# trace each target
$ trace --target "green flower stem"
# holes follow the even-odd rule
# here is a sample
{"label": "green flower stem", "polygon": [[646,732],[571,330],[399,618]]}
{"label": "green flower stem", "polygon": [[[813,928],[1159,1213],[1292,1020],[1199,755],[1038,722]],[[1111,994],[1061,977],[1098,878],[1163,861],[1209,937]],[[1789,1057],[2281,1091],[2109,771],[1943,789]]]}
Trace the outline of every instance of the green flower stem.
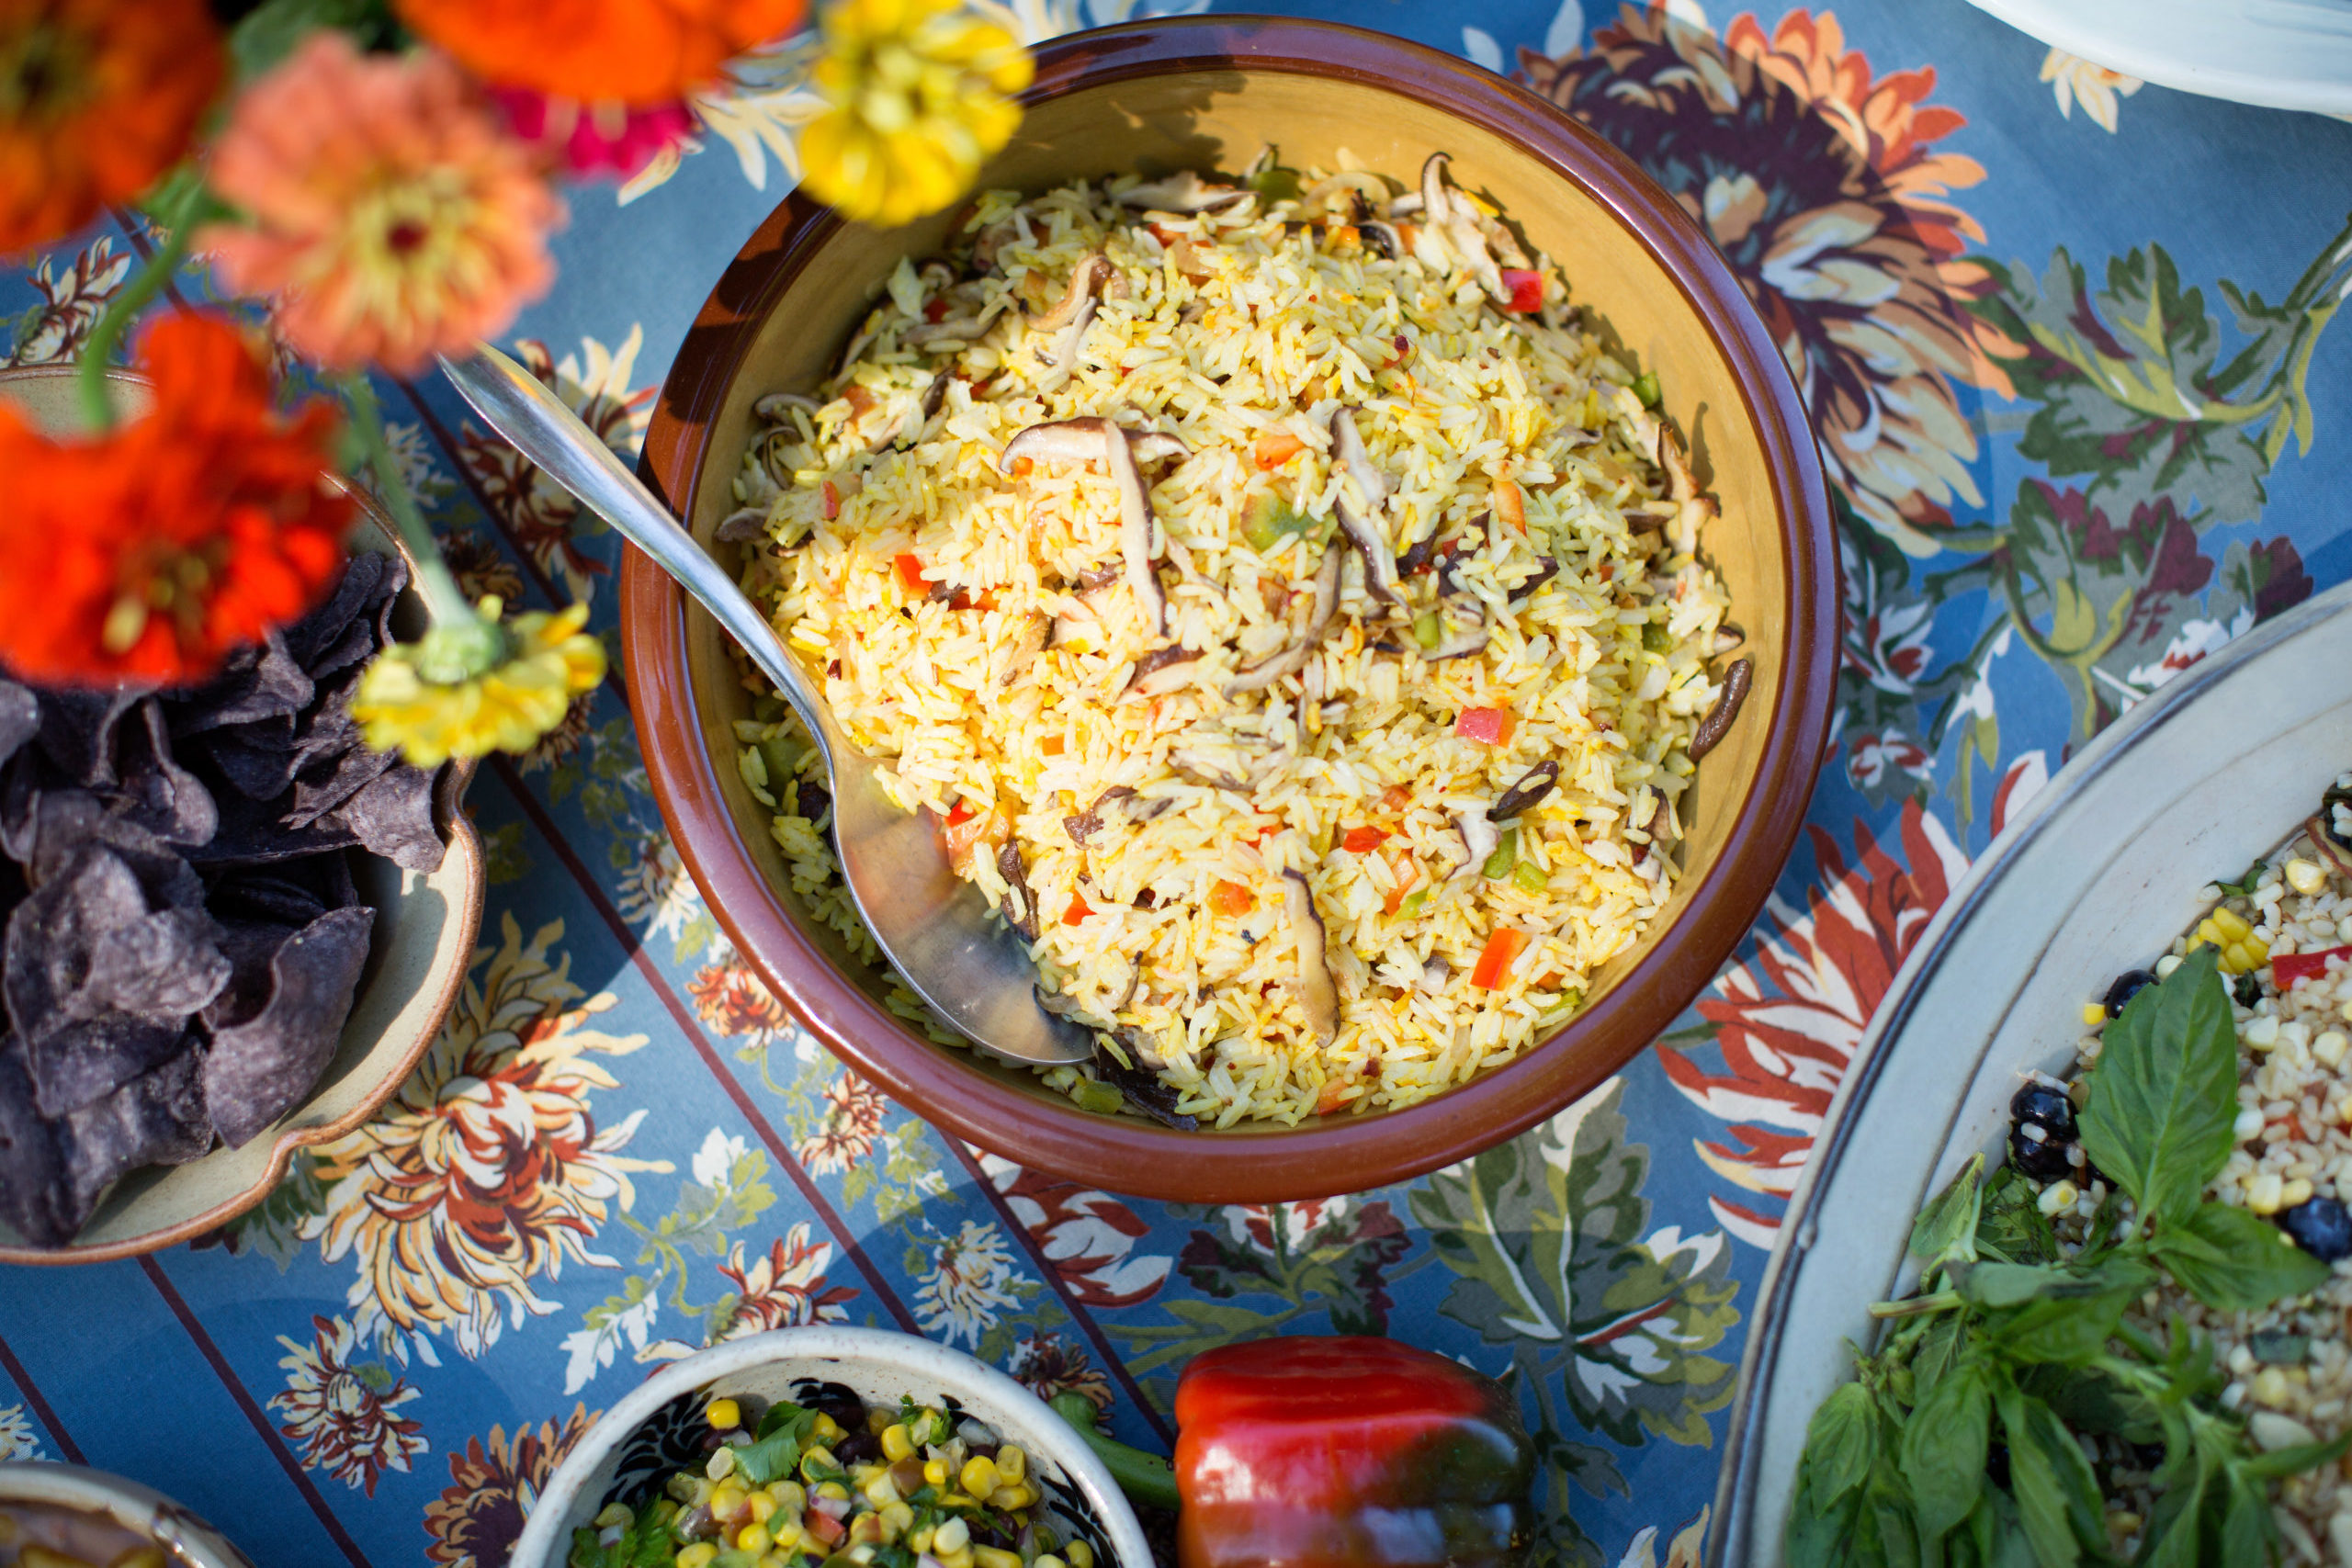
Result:
{"label": "green flower stem", "polygon": [[452,668],[424,671],[430,679],[458,682],[482,673],[503,661],[510,650],[504,630],[477,611],[447,568],[435,537],[419,512],[390,450],[372,389],[365,372],[353,372],[339,382],[352,411],[352,434],[359,452],[374,473],[377,488],[414,564],[416,586],[435,627],[428,637],[437,665],[446,660]]}
{"label": "green flower stem", "polygon": [[1867,1309],[1871,1316],[1881,1319],[1903,1318],[1955,1309],[1965,1303],[1957,1292],[1948,1289],[1930,1295],[1902,1301],[1874,1303]]}
{"label": "green flower stem", "polygon": [[113,428],[117,413],[107,377],[118,347],[130,323],[175,274],[188,250],[192,234],[198,223],[221,209],[199,180],[190,180],[154,215],[165,230],[165,241],[124,286],[94,323],[78,364],[78,391],[85,420],[94,432],[103,433]]}

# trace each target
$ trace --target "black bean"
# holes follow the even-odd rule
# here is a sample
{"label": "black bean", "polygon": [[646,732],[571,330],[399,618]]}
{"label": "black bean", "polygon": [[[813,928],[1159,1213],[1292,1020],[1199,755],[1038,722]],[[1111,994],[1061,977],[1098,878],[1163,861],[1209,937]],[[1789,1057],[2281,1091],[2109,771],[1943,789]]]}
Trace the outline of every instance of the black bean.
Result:
{"label": "black bean", "polygon": [[2120,1017],[2133,996],[2143,989],[2158,983],[2158,977],[2150,970],[2135,968],[2124,972],[2116,978],[2104,996],[2103,1003],[2107,1015],[2110,1019]]}
{"label": "black bean", "polygon": [[2037,1180],[2052,1180],[2071,1175],[2074,1168],[2066,1154],[2067,1144],[2048,1137],[2042,1129],[2031,1122],[2018,1122],[2013,1125],[2008,1141],[2010,1163],[2023,1174]]}
{"label": "black bean", "polygon": [[2330,1263],[2352,1255],[2352,1213],[2341,1201],[2326,1197],[2314,1197],[2284,1212],[2279,1218],[2283,1228],[2301,1248],[2322,1262]]}
{"label": "black bean", "polygon": [[2037,1082],[2029,1082],[2013,1096],[2009,1108],[2013,1120],[2038,1123],[2051,1138],[2063,1142],[2073,1140],[2076,1136],[2075,1111],[2069,1097],[2063,1089]]}

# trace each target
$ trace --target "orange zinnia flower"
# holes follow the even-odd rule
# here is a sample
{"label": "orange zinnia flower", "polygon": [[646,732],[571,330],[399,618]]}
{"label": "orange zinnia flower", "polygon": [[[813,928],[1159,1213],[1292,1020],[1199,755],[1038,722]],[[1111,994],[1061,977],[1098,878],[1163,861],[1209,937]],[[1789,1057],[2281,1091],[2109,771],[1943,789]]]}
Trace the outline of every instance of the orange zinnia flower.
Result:
{"label": "orange zinnia flower", "polygon": [[302,614],[335,578],[355,502],[330,483],[337,416],[322,399],[288,416],[275,411],[267,365],[236,326],[216,316],[177,311],[160,320],[144,334],[141,361],[153,383],[152,411],[99,436],[59,440],[35,430],[11,406],[0,402],[0,473],[7,476],[0,519],[0,663],[34,682],[69,684],[138,680],[176,683],[205,676],[226,652]]}
{"label": "orange zinnia flower", "polygon": [[95,217],[105,203],[136,197],[180,156],[221,80],[225,57],[216,27],[201,0],[0,0],[0,254],[19,251],[72,231]]}
{"label": "orange zinnia flower", "polygon": [[509,326],[521,306],[548,288],[555,274],[544,240],[565,216],[531,149],[506,131],[496,110],[450,61],[435,53],[361,56],[341,32],[320,32],[242,94],[215,146],[209,173],[213,190],[242,211],[239,220],[205,228],[195,243],[218,259],[223,282],[235,292],[271,295],[278,333],[299,353],[338,369],[375,363],[399,376],[416,374],[439,352],[462,353]]}
{"label": "orange zinnia flower", "polygon": [[715,79],[727,59],[793,31],[803,15],[805,0],[396,0],[396,10],[408,27],[494,85],[526,87],[582,101],[638,105],[681,98]]}

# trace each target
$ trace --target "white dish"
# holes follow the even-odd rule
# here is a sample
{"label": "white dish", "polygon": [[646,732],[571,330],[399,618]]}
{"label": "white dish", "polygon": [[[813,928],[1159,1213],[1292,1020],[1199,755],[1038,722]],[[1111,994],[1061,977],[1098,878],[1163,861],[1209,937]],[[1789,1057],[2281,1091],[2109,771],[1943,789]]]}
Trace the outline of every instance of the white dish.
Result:
{"label": "white dish", "polygon": [[1976,6],[2047,44],[2125,74],[2189,93],[2256,106],[2352,115],[2352,0],[1971,0]]}
{"label": "white dish", "polygon": [[1812,1163],[1794,1193],[1754,1311],[1718,1497],[1711,1563],[1775,1563],[1810,1416],[1852,1369],[1844,1344],[1873,1342],[1868,1303],[1899,1294],[1908,1280],[1904,1253],[1914,1214],[1980,1149],[1999,1157],[2011,1095],[2026,1070],[2061,1071],[2072,1064],[2084,1006],[2118,973],[2159,954],[2200,912],[2199,891],[2216,876],[2231,876],[2290,837],[2352,757],[2352,583],[2344,584],[2253,630],[2171,682],[2107,728],[2033,798],[1961,880],[1894,981],[1842,1082]]}
{"label": "white dish", "polygon": [[1101,1461],[1064,1420],[1020,1382],[967,1355],[914,1336],[865,1328],[803,1327],[776,1330],[721,1343],[657,1371],[605,1414],[565,1457],[538,1495],[509,1561],[509,1568],[562,1568],[575,1528],[586,1525],[616,1493],[703,1463],[704,1409],[711,1398],[795,1399],[808,1382],[843,1384],[871,1403],[896,1404],[903,1393],[929,1405],[952,1398],[958,1409],[1023,1449],[1063,1533],[1086,1537],[1101,1568],[1151,1568],[1151,1554],[1136,1517]]}
{"label": "white dish", "polygon": [[247,1557],[211,1526],[164,1495],[124,1478],[76,1465],[23,1461],[0,1464],[0,1504],[29,1505],[108,1519],[133,1536],[149,1538],[170,1551],[175,1568],[254,1568]]}

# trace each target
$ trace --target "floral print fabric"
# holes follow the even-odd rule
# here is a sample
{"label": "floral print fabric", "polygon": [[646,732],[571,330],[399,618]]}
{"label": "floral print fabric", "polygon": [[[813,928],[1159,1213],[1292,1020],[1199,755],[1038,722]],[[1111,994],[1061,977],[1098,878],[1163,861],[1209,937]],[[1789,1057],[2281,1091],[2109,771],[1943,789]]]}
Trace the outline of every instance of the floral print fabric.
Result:
{"label": "floral print fabric", "polygon": [[[1426,1179],[1314,1203],[1205,1209],[1147,1202],[1029,1170],[925,1127],[814,1045],[728,947],[655,815],[617,673],[530,755],[485,766],[469,801],[492,854],[490,908],[466,994],[419,1072],[367,1128],[300,1163],[265,1207],[197,1244],[140,1263],[0,1275],[0,1455],[77,1459],[145,1479],[214,1518],[266,1568],[340,1562],[492,1568],[563,1451],[649,1371],[716,1341],[796,1323],[876,1324],[957,1344],[1044,1393],[1080,1392],[1128,1439],[1165,1448],[1172,1381],[1191,1354],[1233,1338],[1286,1332],[1395,1333],[1513,1379],[1539,1448],[1545,1564],[1694,1563],[1753,1296],[1792,1188],[1872,1011],[1971,861],[2082,742],[2181,670],[2352,570],[2352,348],[2331,321],[2351,280],[2352,125],[2188,99],[2050,51],[1968,6],[1480,2],[1374,18],[1516,76],[1623,150],[1687,207],[1724,251],[1803,389],[1833,483],[1845,580],[1837,727],[1802,844],[1749,940],[1656,1048],[1587,1100],[1518,1139]],[[760,54],[691,105],[702,150],[671,148],[623,186],[572,186],[557,288],[505,344],[627,456],[706,287],[797,172],[797,137],[814,113],[800,55]],[[431,379],[379,385],[403,477],[424,500],[466,586],[532,611],[584,599],[594,633],[614,636],[616,542]],[[0,360],[43,365],[72,355],[145,231],[106,224],[0,274]],[[1144,12],[1135,0],[1007,0],[989,14],[1029,39]]]}

